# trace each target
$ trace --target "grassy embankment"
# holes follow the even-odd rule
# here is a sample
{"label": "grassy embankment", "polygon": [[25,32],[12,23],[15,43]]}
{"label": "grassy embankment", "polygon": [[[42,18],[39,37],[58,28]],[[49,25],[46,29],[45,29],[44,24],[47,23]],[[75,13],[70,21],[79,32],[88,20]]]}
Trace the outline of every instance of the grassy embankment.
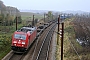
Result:
{"label": "grassy embankment", "polygon": [[[65,21],[65,29],[64,42],[64,60],[79,60],[80,57],[78,57],[75,51],[72,46],[73,43],[73,46],[76,48],[74,49],[78,48],[77,49],[82,47],[77,43],[79,42],[76,42],[75,33],[72,22],[73,21],[73,17],[72,19],[69,19]],[[71,43],[72,41],[72,45]]]}
{"label": "grassy embankment", "polygon": [[[66,19],[64,23],[65,27],[64,25],[64,46],[63,50],[64,48],[63,54],[64,52],[63,59],[64,60],[78,60],[82,59],[80,60],[88,60],[90,57],[89,58],[90,55],[90,51],[88,54],[87,49],[85,52],[84,50],[86,49],[79,45],[80,44],[76,41],[75,34],[72,21],[73,21],[73,18],[70,19]],[[61,50],[60,52],[61,48],[61,44],[60,46],[61,43],[59,39],[59,45],[57,45],[56,52],[56,60],[60,60],[61,55],[60,57],[61,52],[60,54]],[[78,57],[72,46],[70,42],[70,40],[73,44],[73,45],[78,53],[79,55]],[[79,59],[79,58],[80,58],[80,59]]]}
{"label": "grassy embankment", "polygon": [[[0,30],[0,59],[2,59],[11,49],[11,37],[13,33],[15,30],[15,24],[12,26],[0,26],[2,30],[1,32]],[[18,30],[22,25],[23,24],[18,24]]]}

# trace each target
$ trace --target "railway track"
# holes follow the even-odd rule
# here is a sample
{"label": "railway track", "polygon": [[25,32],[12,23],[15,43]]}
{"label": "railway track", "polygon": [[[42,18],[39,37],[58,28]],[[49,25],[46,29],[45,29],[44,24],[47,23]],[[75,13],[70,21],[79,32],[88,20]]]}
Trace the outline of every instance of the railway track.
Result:
{"label": "railway track", "polygon": [[[30,50],[24,59],[25,60],[36,60],[37,58],[37,56],[39,56],[41,50],[41,46],[45,44],[44,43],[48,35],[48,34],[52,34],[48,32],[50,32],[50,29],[56,24],[54,24],[50,26],[46,29],[45,30],[40,36],[33,46],[31,50],[30,48]],[[50,36],[49,35],[49,37],[50,37]],[[45,47],[44,46],[44,48],[45,48]],[[45,50],[44,49],[44,51],[45,51]]]}
{"label": "railway track", "polygon": [[[49,47],[50,47],[51,37],[50,36],[52,36],[53,33],[53,31],[55,29],[56,23],[52,24],[50,26],[48,26],[48,28],[45,28],[45,30],[43,30],[42,34],[39,35],[38,39],[34,41],[34,43],[30,46],[29,50],[26,53],[23,53],[23,54],[16,54],[16,53],[13,53],[12,56],[10,56],[8,57],[8,60],[36,60],[37,59],[37,60],[41,58],[42,55],[44,57],[44,56],[47,57],[47,60],[49,55]],[[40,54],[43,53],[43,51],[45,51],[44,55]],[[4,59],[4,60],[7,60],[7,59]],[[45,56],[45,54],[47,55]],[[48,38],[46,39],[46,38]],[[48,45],[49,44],[49,45]],[[45,46],[45,47],[44,46]],[[44,47],[44,48],[43,48]],[[42,59],[41,59],[42,60]]]}
{"label": "railway track", "polygon": [[50,45],[51,43],[53,32],[56,26],[54,25],[50,30],[48,34],[47,32],[47,35],[43,41],[43,42],[39,50],[39,52],[37,58],[34,60],[48,60],[49,56]]}
{"label": "railway track", "polygon": [[25,55],[25,53],[21,54],[23,53],[17,53],[19,54],[15,53],[10,57],[10,59],[8,60],[19,60],[23,59],[23,58]]}

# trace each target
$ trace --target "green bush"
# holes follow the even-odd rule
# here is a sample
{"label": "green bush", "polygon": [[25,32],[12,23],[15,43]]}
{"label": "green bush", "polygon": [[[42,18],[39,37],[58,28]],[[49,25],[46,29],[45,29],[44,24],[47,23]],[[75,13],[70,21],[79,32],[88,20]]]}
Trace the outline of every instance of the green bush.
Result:
{"label": "green bush", "polygon": [[11,42],[11,37],[3,35],[0,35],[0,41],[2,44],[2,46],[6,46],[10,44]]}

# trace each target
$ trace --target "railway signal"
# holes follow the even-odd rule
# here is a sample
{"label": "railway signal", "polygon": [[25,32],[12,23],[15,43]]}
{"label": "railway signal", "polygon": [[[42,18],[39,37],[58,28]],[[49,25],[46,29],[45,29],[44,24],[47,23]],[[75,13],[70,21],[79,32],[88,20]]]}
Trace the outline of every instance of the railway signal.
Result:
{"label": "railway signal", "polygon": [[58,34],[60,34],[60,38],[62,38],[62,29],[60,29],[60,33]]}

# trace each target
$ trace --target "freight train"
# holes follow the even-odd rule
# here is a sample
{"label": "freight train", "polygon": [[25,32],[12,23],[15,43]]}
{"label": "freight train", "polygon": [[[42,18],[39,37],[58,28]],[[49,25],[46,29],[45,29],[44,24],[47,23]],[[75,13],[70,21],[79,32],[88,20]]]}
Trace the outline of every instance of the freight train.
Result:
{"label": "freight train", "polygon": [[35,40],[35,39],[39,37],[39,36],[44,30],[45,29],[53,23],[55,21],[53,21],[49,23],[45,23],[45,24],[38,27],[33,27],[30,25],[22,27],[21,29],[14,32],[12,36],[12,38],[11,49],[15,52],[23,52],[27,51],[30,46]]}
{"label": "freight train", "polygon": [[37,36],[37,28],[35,27],[23,27],[19,30],[15,31],[13,35],[12,36],[12,40],[11,49],[16,52],[25,52],[27,49],[28,51],[28,49],[33,42]]}

